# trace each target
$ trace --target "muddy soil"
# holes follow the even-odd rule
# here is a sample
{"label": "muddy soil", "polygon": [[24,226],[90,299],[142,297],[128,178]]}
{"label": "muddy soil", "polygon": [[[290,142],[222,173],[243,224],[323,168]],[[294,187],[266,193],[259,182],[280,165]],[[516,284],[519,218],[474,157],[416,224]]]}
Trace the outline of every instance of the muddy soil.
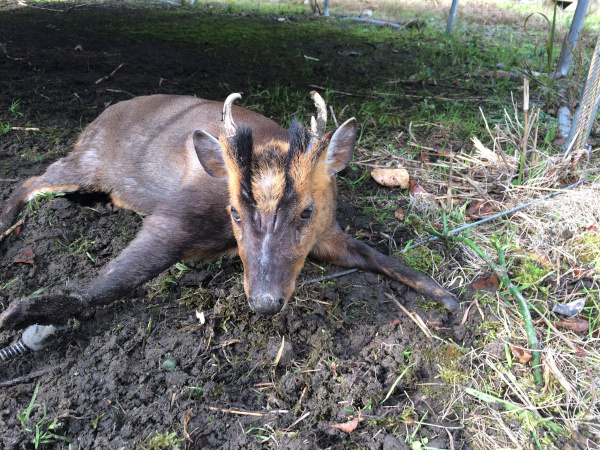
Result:
{"label": "muddy soil", "polygon": [[[347,448],[407,449],[404,439],[414,430],[411,420],[428,412],[427,422],[435,425],[418,429],[431,447],[448,448],[451,440],[443,426],[453,426],[462,412],[447,404],[453,387],[439,376],[441,366],[453,364],[460,353],[451,342],[469,348],[476,336],[476,324],[460,325],[460,317],[431,307],[407,287],[374,274],[360,272],[317,283],[304,282],[343,270],[307,261],[289,308],[272,319],[254,315],[246,304],[242,284],[242,265],[238,259],[225,259],[206,265],[190,262],[171,268],[156,279],[132,291],[131,297],[94,311],[87,320],[70,322],[68,328],[49,349],[0,362],[0,448],[14,449],[54,448],[116,449],[123,448]],[[231,91],[249,89],[252,82],[269,88],[290,80],[283,63],[279,73],[261,71],[260,61],[225,73],[211,52],[172,43],[126,38],[104,27],[106,23],[144,22],[147,8],[124,3],[91,5],[43,4],[43,8],[20,7],[14,2],[0,7],[0,121],[14,128],[0,135],[0,207],[20,181],[43,172],[50,163],[69,152],[81,129],[110,104],[137,95],[172,92],[222,100]],[[30,204],[25,224],[0,243],[0,311],[18,297],[71,289],[92,279],[104,265],[128,245],[144,220],[130,211],[114,209],[106,197],[85,193],[38,199]],[[362,169],[349,168],[341,182],[339,214],[342,225],[387,254],[390,229],[355,210],[354,199],[381,190],[371,180],[350,190],[349,184],[362,176]],[[386,294],[421,316],[445,341],[428,339]],[[448,428],[457,449],[469,445],[467,432],[461,428]],[[361,421],[351,435],[330,426],[360,417]],[[0,335],[0,348],[11,344],[19,334],[5,330]],[[315,43],[313,49],[333,58],[338,49]],[[399,229],[393,235],[399,248],[412,236]],[[243,59],[243,49],[229,48],[228,59]],[[127,64],[108,79],[96,82],[123,63]],[[238,18],[273,23],[273,17]],[[309,91],[308,82],[293,82],[296,88]],[[202,311],[206,322],[201,325],[195,311]],[[273,364],[283,343],[283,350],[277,366]],[[28,407],[39,384],[33,408]],[[465,371],[469,368],[453,365],[453,370]]]}

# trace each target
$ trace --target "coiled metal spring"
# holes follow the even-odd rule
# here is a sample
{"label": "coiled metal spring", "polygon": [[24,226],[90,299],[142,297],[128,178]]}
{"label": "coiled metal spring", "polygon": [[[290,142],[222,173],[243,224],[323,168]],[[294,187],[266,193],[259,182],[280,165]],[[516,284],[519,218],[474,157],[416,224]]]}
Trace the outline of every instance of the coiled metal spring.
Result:
{"label": "coiled metal spring", "polygon": [[47,347],[65,328],[65,326],[43,325],[32,325],[25,330],[20,340],[13,344],[0,350],[0,359],[4,361],[23,354],[29,351],[38,351]]}
{"label": "coiled metal spring", "polygon": [[16,356],[23,354],[29,350],[25,345],[21,339],[19,341],[11,345],[0,350],[0,358],[4,361]]}

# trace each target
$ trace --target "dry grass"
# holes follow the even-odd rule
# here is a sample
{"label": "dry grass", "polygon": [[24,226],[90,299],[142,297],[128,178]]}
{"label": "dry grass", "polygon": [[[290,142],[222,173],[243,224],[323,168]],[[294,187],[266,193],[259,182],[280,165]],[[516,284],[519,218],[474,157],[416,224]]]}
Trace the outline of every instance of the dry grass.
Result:
{"label": "dry grass", "polygon": [[[527,348],[524,323],[512,298],[503,290],[491,297],[486,294],[475,298],[487,330],[487,338],[462,358],[470,361],[469,380],[455,381],[454,391],[463,393],[466,387],[494,395],[544,417],[563,428],[567,441],[575,440],[585,446],[600,439],[600,287],[600,186],[595,181],[600,173],[597,157],[589,159],[587,151],[572,154],[565,158],[539,139],[538,120],[540,111],[533,107],[528,113],[528,127],[524,125],[523,112],[517,101],[505,109],[503,122],[487,128],[487,135],[473,137],[473,153],[453,152],[420,145],[418,136],[412,135],[410,142],[422,155],[435,156],[429,160],[400,156],[387,148],[379,148],[373,152],[359,152],[365,166],[407,167],[410,173],[429,194],[410,196],[411,208],[426,223],[439,224],[443,222],[442,210],[446,208],[448,183],[453,187],[452,208],[447,214],[447,227],[451,230],[471,222],[466,213],[468,202],[485,201],[498,213],[534,201],[574,183],[587,174],[586,183],[534,204],[507,217],[479,225],[469,230],[470,238],[493,259],[497,258],[491,239],[498,238],[506,248],[509,272],[514,281],[520,285],[527,299],[545,318],[533,312],[536,334],[542,345],[543,386],[535,386],[529,365],[507,360],[504,345],[511,343]],[[520,448],[524,447],[559,448],[556,433],[543,429],[538,419],[526,414],[507,411],[495,404],[471,398],[467,394],[459,396],[467,412],[462,421],[475,448]],[[436,271],[436,276],[448,286],[465,288],[491,268],[466,245],[455,244],[461,249],[462,261],[443,261],[444,271]],[[590,322],[587,331],[571,331],[560,327],[566,319],[551,312],[553,304],[570,302],[577,299],[585,299],[586,307],[577,319]],[[516,184],[523,150],[526,154],[521,184]],[[406,135],[399,133],[391,138],[392,142],[406,144]]]}

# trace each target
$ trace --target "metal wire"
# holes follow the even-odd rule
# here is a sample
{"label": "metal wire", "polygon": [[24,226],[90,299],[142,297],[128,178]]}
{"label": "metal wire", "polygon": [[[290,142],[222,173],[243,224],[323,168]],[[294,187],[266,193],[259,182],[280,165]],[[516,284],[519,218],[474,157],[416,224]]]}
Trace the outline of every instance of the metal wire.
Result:
{"label": "metal wire", "polygon": [[[571,185],[535,200],[518,206],[510,210],[502,212],[478,221],[452,230],[448,232],[448,236],[478,225],[515,212],[542,201],[564,192],[577,186],[585,182],[588,178],[587,169],[584,169],[585,173],[585,176],[577,182]],[[403,252],[412,249],[416,247],[439,239],[439,238],[435,236],[414,244],[404,249]]]}

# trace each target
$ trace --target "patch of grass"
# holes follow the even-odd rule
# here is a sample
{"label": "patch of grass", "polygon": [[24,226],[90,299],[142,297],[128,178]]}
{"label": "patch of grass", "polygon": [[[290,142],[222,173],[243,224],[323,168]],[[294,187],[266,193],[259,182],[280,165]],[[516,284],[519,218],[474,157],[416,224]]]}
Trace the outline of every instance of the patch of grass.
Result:
{"label": "patch of grass", "polygon": [[[71,443],[73,439],[63,436],[57,435],[56,433],[62,425],[58,418],[47,419],[47,410],[45,404],[35,404],[38,393],[40,383],[38,382],[35,388],[30,402],[28,406],[18,417],[24,430],[33,433],[33,437],[32,441],[36,450],[42,445],[55,443],[61,441]],[[43,409],[42,417],[34,423],[31,423],[31,417],[38,409]]]}
{"label": "patch of grass", "polygon": [[34,212],[38,211],[41,206],[40,202],[47,201],[51,201],[57,197],[60,197],[66,195],[63,193],[47,192],[43,192],[37,194],[29,203],[30,212]]}
{"label": "patch of grass", "polygon": [[9,110],[15,118],[16,117],[22,117],[24,114],[19,110],[21,106],[21,99],[16,99],[11,102],[9,109]]}

